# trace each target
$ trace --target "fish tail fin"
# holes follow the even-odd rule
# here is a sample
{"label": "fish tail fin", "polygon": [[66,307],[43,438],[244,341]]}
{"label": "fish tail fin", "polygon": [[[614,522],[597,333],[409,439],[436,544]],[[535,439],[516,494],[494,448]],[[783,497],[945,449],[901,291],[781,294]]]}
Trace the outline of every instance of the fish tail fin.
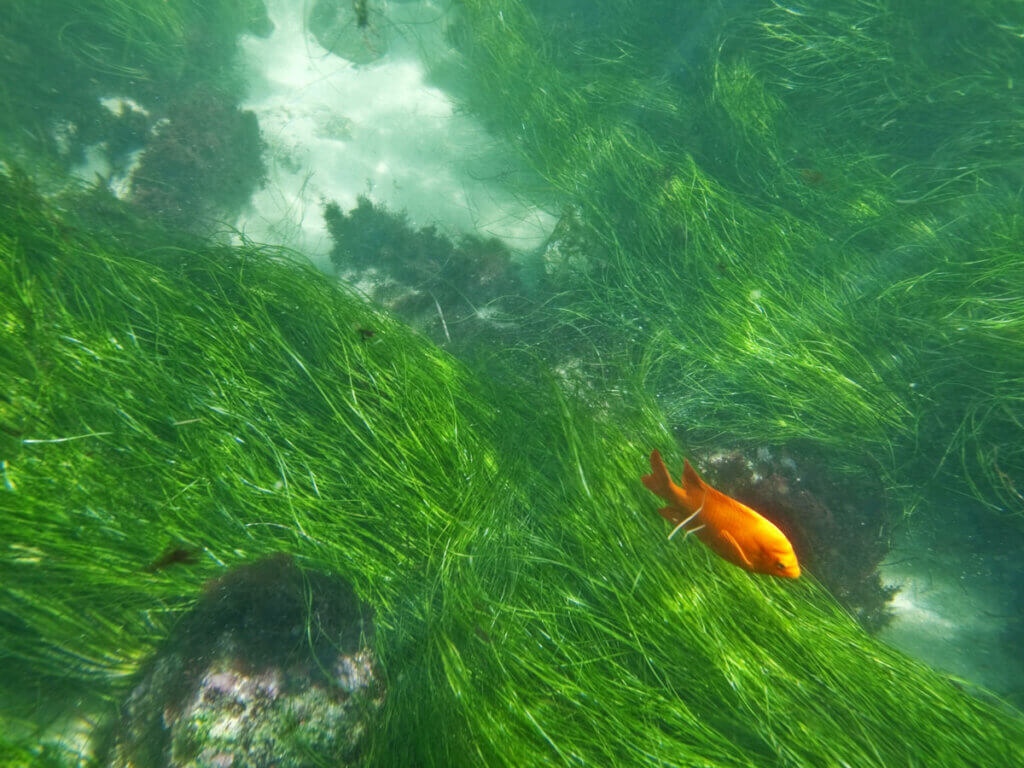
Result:
{"label": "fish tail fin", "polygon": [[641,479],[645,487],[658,496],[670,500],[670,491],[672,484],[667,468],[662,459],[658,450],[653,450],[650,456],[650,462],[652,474],[644,475]]}

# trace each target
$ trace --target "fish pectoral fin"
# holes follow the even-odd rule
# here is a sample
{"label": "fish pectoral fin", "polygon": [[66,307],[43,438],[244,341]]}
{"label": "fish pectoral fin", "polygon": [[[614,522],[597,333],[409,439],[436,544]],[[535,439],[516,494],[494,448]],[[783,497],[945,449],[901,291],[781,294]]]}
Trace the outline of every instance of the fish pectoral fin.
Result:
{"label": "fish pectoral fin", "polygon": [[728,531],[723,529],[721,532],[722,536],[732,545],[739,557],[748,567],[753,568],[753,563],[749,560],[736,540]]}

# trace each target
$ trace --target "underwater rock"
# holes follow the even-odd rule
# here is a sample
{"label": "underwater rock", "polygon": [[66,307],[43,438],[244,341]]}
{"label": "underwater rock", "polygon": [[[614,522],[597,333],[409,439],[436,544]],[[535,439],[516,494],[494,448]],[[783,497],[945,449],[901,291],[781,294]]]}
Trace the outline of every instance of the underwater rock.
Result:
{"label": "underwater rock", "polygon": [[308,28],[321,46],[329,52],[358,65],[373,62],[386,54],[388,49],[387,27],[381,15],[380,0],[317,0],[310,11],[308,19]]}
{"label": "underwater rock", "polygon": [[219,213],[229,218],[244,206],[266,177],[262,156],[264,147],[255,113],[238,109],[228,98],[206,90],[200,90],[183,99],[169,110],[168,117],[148,144],[132,179],[132,201],[147,212],[154,214],[166,222],[187,229],[195,229],[198,222],[215,219]]}
{"label": "underwater rock", "polygon": [[273,33],[275,26],[269,16],[264,0],[243,0],[242,10],[246,22],[245,29],[247,33],[261,38],[267,38]]}
{"label": "underwater rock", "polygon": [[430,333],[440,342],[453,342],[453,328],[458,328],[455,338],[464,339],[486,332],[514,329],[522,300],[523,288],[518,265],[512,259],[510,250],[498,239],[464,235],[455,242],[431,226],[414,229],[404,216],[360,196],[357,206],[346,214],[333,202],[324,207],[325,222],[334,244],[330,256],[332,263],[348,279],[357,282],[370,278],[372,283],[361,285],[371,297],[387,306],[406,321]]}
{"label": "underwater rock", "polygon": [[824,584],[841,604],[869,631],[879,631],[893,618],[889,604],[898,588],[883,585],[877,569],[889,550],[885,535],[885,499],[882,485],[829,473],[821,462],[792,450],[771,451],[762,447],[751,460],[738,451],[719,451],[704,456],[709,482],[763,514],[782,529],[793,544],[802,565]]}
{"label": "underwater rock", "polygon": [[542,249],[541,258],[545,279],[557,290],[564,288],[565,282],[585,275],[595,261],[599,262],[603,260],[600,256],[602,251],[584,225],[581,211],[577,207],[569,205],[564,209],[550,237]]}
{"label": "underwater rock", "polygon": [[102,764],[115,768],[224,768],[231,766],[290,768],[318,765],[355,765],[385,697],[372,650],[373,629],[369,615],[346,583],[317,573],[302,573],[289,557],[277,556],[235,569],[211,584],[193,612],[185,616],[140,675],[99,752]]}

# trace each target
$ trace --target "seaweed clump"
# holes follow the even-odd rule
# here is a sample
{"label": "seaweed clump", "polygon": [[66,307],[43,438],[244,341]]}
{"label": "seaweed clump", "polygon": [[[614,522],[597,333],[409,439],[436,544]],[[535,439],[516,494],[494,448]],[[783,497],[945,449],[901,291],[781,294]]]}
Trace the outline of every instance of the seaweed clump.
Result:
{"label": "seaweed clump", "polygon": [[470,335],[488,326],[492,330],[509,324],[522,305],[522,284],[518,265],[512,260],[510,250],[498,239],[466,234],[454,242],[431,225],[417,229],[410,226],[404,214],[394,213],[360,195],[356,207],[346,214],[334,202],[324,205],[324,219],[334,243],[330,258],[335,267],[350,278],[361,280],[369,278],[373,297],[388,306],[404,319],[432,331],[436,339],[450,341],[457,327],[460,336]]}
{"label": "seaweed clump", "polygon": [[[5,153],[17,153],[22,147],[69,162],[77,161],[85,144],[106,140],[102,129],[108,117],[98,100],[120,93],[150,106],[173,100],[176,94],[199,83],[229,91],[237,90],[237,74],[233,67],[238,37],[243,33],[266,35],[273,29],[262,0],[213,0],[199,4],[190,0],[169,0],[126,3],[121,0],[53,0],[43,3],[32,0],[5,0],[0,20],[0,129]],[[70,148],[54,134],[72,139]]]}
{"label": "seaweed clump", "polygon": [[[725,12],[702,3],[593,4],[572,29],[554,23],[539,3],[467,0],[464,9],[469,106],[509,139],[552,188],[566,192],[607,250],[606,266],[570,311],[627,336],[629,324],[643,324],[642,337],[606,348],[605,361],[631,385],[659,393],[673,422],[686,424],[692,441],[709,449],[725,438],[769,445],[807,441],[833,464],[855,465],[866,454],[880,457],[880,472],[896,509],[944,510],[950,493],[982,501],[988,513],[1024,527],[1024,453],[1018,407],[1024,368],[1019,342],[1024,328],[1024,270],[1019,269],[1020,207],[1020,133],[1009,124],[1024,117],[1024,100],[1014,85],[1024,67],[1020,3],[956,1],[941,18],[929,3],[742,4]],[[691,18],[683,34],[665,19]]]}
{"label": "seaweed clump", "polygon": [[307,26],[310,32],[324,49],[353,63],[363,65],[373,62],[388,52],[388,25],[377,20],[380,12],[365,0],[316,0],[308,12]]}
{"label": "seaweed clump", "polygon": [[170,224],[186,228],[195,228],[197,222],[210,222],[211,210],[225,214],[234,213],[249,200],[254,190],[264,182],[265,172],[262,156],[264,147],[255,113],[239,108],[212,91],[200,90],[181,101],[170,110],[168,120],[149,143],[133,176],[131,199],[146,212],[154,214]]}

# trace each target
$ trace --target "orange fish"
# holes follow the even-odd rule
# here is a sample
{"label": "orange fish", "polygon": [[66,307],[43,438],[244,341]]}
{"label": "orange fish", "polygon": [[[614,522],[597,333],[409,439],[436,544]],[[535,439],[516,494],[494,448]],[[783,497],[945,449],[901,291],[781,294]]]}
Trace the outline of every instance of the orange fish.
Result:
{"label": "orange fish", "polygon": [[692,533],[723,558],[748,571],[795,579],[801,572],[792,544],[775,525],[749,507],[704,483],[689,463],[684,461],[683,487],[674,484],[658,451],[654,450],[649,458],[653,474],[643,476],[642,481],[649,490],[670,503],[658,512],[675,526],[669,538],[681,529],[686,530],[686,537]]}

